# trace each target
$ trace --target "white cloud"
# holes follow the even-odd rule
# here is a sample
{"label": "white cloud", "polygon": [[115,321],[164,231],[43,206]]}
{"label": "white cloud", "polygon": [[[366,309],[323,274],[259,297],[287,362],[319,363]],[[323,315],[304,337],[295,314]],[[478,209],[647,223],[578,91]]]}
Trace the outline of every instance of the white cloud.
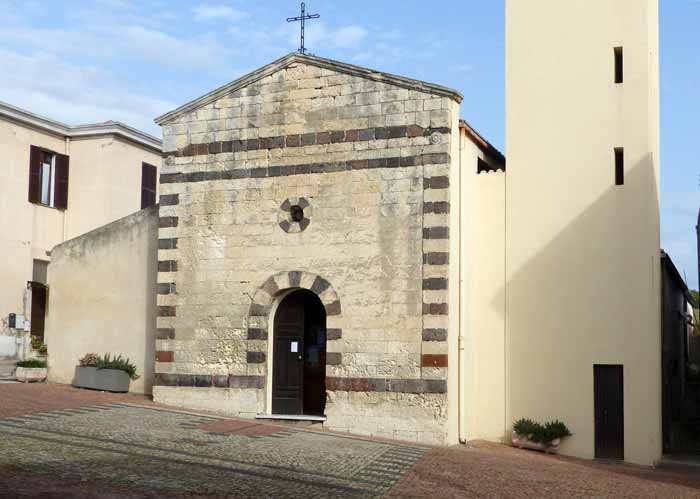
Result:
{"label": "white cloud", "polygon": [[62,29],[37,28],[19,25],[0,30],[0,40],[8,44],[20,44],[25,48],[51,53],[58,56],[78,57],[82,59],[90,58],[104,62],[109,58],[139,60],[177,68],[204,67],[210,69],[227,70],[225,60],[237,51],[235,47],[222,45],[214,35],[207,34],[186,38],[175,37],[163,31],[137,24],[114,23],[90,25],[79,31],[71,31]]}
{"label": "white cloud", "polygon": [[26,55],[0,50],[0,74],[4,74],[0,92],[0,99],[41,115],[71,124],[92,123],[113,120],[121,121],[155,135],[160,135],[160,130],[153,122],[153,118],[176,107],[174,103],[163,99],[149,96],[135,89],[129,90],[118,77],[95,67],[71,65],[49,54],[41,53]]}
{"label": "white cloud", "polygon": [[245,18],[250,15],[246,12],[234,9],[232,7],[225,5],[198,5],[191,9],[194,15],[194,21],[213,21],[217,20],[228,21],[237,21]]}

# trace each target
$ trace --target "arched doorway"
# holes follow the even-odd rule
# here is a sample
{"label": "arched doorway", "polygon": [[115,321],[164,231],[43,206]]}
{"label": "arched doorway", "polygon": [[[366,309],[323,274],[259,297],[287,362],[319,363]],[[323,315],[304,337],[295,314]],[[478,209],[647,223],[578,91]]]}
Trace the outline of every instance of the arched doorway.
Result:
{"label": "arched doorway", "polygon": [[284,297],[278,306],[274,318],[272,372],[272,413],[282,415],[312,415],[323,416],[325,409],[326,396],[325,387],[326,351],[326,312],[323,304],[316,294],[310,291],[301,289],[292,292]]}

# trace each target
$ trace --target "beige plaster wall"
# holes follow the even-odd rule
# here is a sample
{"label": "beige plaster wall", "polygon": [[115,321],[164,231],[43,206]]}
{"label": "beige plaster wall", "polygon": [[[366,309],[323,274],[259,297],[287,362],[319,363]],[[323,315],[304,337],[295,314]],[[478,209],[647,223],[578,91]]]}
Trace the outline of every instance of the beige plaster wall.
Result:
{"label": "beige plaster wall", "polygon": [[66,233],[67,238],[72,238],[140,210],[141,204],[141,164],[145,162],[160,168],[161,157],[159,153],[140,147],[116,137],[101,137],[90,139],[73,140],[70,145],[71,159],[70,167],[71,171]]}
{"label": "beige plaster wall", "polygon": [[506,394],[505,375],[505,303],[503,291],[505,283],[505,185],[506,173],[501,169],[496,171],[477,173],[477,158],[485,159],[483,152],[463,134],[462,139],[462,194],[465,205],[463,227],[469,227],[462,235],[463,296],[462,309],[461,394],[464,398],[462,412],[463,438],[467,440],[482,439],[501,442],[505,433],[506,424],[505,419]]}
{"label": "beige plaster wall", "polygon": [[[625,459],[649,466],[661,456],[660,292],[659,287],[658,4],[653,0],[594,0],[563,2],[559,0],[507,0],[506,26],[507,121],[506,280],[508,423],[520,417],[563,420],[575,434],[561,448],[565,454],[589,458],[594,456],[593,364],[624,364]],[[615,186],[613,148],[625,147],[625,186]],[[613,47],[624,46],[624,84],[614,84]],[[499,295],[492,304],[495,308],[504,298]]]}
{"label": "beige plaster wall", "polygon": [[[3,262],[0,271],[0,335],[8,335],[7,318],[9,313],[28,314],[30,304],[23,301],[27,281],[32,280],[32,259],[50,261],[49,251],[57,244],[134,212],[140,209],[141,165],[144,161],[159,167],[161,161],[158,153],[115,137],[97,137],[68,141],[64,138],[8,120],[0,119],[0,148],[3,152],[3,165],[0,169],[0,243],[3,249]],[[31,144],[70,156],[69,189],[68,209],[64,211],[28,203],[29,157]]]}
{"label": "beige plaster wall", "polygon": [[155,351],[158,207],[151,207],[56,246],[52,252],[49,304],[50,313],[46,325],[49,341],[49,381],[71,384],[78,359],[88,352],[119,354],[129,358],[137,367],[137,372],[141,377],[131,383],[131,392],[150,393],[153,380]]}

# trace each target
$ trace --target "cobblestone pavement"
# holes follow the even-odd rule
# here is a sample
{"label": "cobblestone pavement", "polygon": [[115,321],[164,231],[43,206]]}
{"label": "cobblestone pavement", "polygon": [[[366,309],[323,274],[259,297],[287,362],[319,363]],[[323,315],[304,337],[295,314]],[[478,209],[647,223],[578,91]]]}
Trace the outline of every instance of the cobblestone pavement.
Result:
{"label": "cobblestone pavement", "polygon": [[517,499],[521,498],[624,499],[700,499],[700,471],[654,470],[544,455],[489,443],[478,443],[450,448],[430,448],[389,441],[370,440],[295,427],[220,417],[212,414],[192,414],[159,406],[138,395],[115,395],[50,384],[0,384],[0,499],[58,499],[62,498],[119,499],[199,499],[259,497],[360,498],[364,497]]}
{"label": "cobblestone pavement", "polygon": [[426,451],[424,447],[372,441],[291,427],[181,413],[157,407],[144,407],[122,402],[113,402],[0,418],[0,464],[12,465],[21,470],[67,481],[95,481],[116,486],[126,485],[143,490],[160,490],[165,494],[205,494],[214,496],[316,498],[342,497],[353,498],[378,497],[390,489]]}

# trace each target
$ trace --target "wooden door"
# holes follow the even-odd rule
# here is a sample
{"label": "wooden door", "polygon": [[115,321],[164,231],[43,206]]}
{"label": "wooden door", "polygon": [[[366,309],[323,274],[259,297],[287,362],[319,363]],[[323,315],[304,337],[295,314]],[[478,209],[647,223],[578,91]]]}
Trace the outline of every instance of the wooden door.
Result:
{"label": "wooden door", "polygon": [[615,365],[595,365],[594,370],[595,421],[595,458],[624,460],[624,408],[623,367]]}
{"label": "wooden door", "polygon": [[44,338],[45,319],[47,300],[47,288],[39,284],[32,285],[31,312],[31,321],[30,323],[31,335],[36,337],[43,342]]}
{"label": "wooden door", "polygon": [[275,316],[274,323],[273,372],[272,414],[298,415],[302,414],[303,408],[302,402],[303,398],[304,336],[304,309],[303,296],[293,293],[282,301]]}

